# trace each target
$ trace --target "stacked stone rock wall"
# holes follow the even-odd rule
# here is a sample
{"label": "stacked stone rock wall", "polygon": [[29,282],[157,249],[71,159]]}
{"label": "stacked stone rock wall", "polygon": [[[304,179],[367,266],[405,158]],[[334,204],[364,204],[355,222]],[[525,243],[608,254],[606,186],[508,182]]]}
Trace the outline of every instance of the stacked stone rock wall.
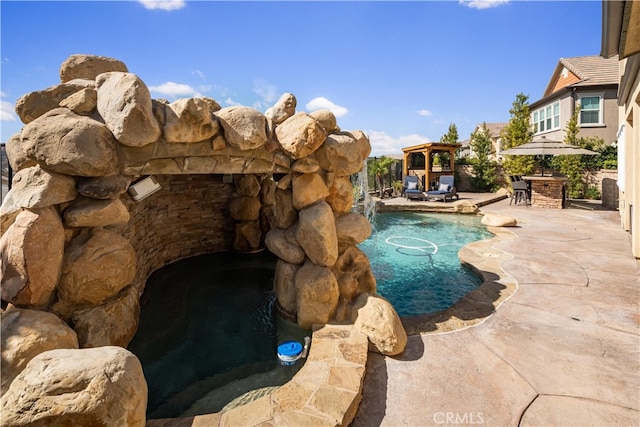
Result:
{"label": "stacked stone rock wall", "polygon": [[234,188],[232,184],[224,183],[221,175],[159,175],[155,177],[162,188],[153,196],[136,202],[126,195],[120,197],[132,216],[126,225],[120,226],[122,234],[129,239],[137,254],[137,272],[133,285],[142,293],[148,276],[154,271],[173,261],[205,253],[225,251],[231,250],[233,231],[233,222],[229,216],[229,202]]}
{"label": "stacked stone rock wall", "polygon": [[[238,106],[223,108],[212,98],[190,98],[171,102],[152,99],[144,82],[117,59],[75,54],[60,66],[61,84],[21,97],[15,108],[25,127],[7,142],[7,153],[15,174],[13,186],[0,208],[2,265],[2,300],[10,305],[5,313],[32,309],[52,312],[74,329],[80,347],[126,346],[137,328],[143,282],[150,272],[170,261],[204,252],[231,249],[248,253],[266,247],[279,257],[274,284],[280,309],[304,328],[331,322],[355,323],[369,338],[373,348],[385,354],[399,354],[406,344],[406,335],[392,306],[375,294],[376,286],[367,257],[356,247],[370,235],[371,225],[362,215],[351,212],[352,192],[349,176],[359,171],[370,152],[369,140],[362,131],[341,132],[331,111],[296,112],[296,98],[288,93],[263,114],[253,108]],[[126,194],[130,184],[150,173],[157,176],[164,189],[137,203]]]}

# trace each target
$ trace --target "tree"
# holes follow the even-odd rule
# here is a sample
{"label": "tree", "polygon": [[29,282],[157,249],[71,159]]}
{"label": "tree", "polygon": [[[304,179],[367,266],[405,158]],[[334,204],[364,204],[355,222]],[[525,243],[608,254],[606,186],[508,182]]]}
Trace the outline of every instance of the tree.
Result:
{"label": "tree", "polygon": [[374,160],[368,168],[370,172],[374,177],[379,186],[379,195],[381,199],[383,197],[384,187],[384,180],[388,175],[390,166],[394,163],[394,159],[385,156],[381,156],[381,157]]}
{"label": "tree", "polygon": [[[585,169],[583,162],[582,156],[578,155],[562,155],[556,156],[552,159],[552,167],[558,170],[568,178],[568,196],[571,198],[579,198],[584,194],[585,186],[583,182],[583,177]],[[578,104],[575,109],[573,114],[566,126],[564,142],[567,144],[580,146],[580,141],[578,137],[579,129],[578,122],[580,107]]]}
{"label": "tree", "polygon": [[470,139],[470,145],[474,155],[471,161],[473,176],[471,180],[471,184],[475,189],[483,191],[492,191],[496,185],[496,178],[497,162],[491,160],[492,142],[490,132],[484,122],[481,127],[472,133]]}
{"label": "tree", "polygon": [[[533,136],[533,132],[530,120],[530,114],[528,102],[528,96],[518,93],[510,111],[511,117],[507,126],[502,129],[501,134],[502,143],[500,148],[505,149],[516,147],[531,141]],[[502,164],[504,169],[508,175],[526,175],[534,172],[536,165],[534,156],[505,156]]]}
{"label": "tree", "polygon": [[[441,137],[439,142],[443,144],[457,144],[458,142],[459,136],[458,132],[457,127],[453,122],[449,126],[447,134],[446,134]],[[449,157],[449,152],[445,153],[440,153],[438,158],[439,164],[444,165],[448,165],[450,160]]]}
{"label": "tree", "polygon": [[440,140],[440,143],[447,144],[454,144],[458,143],[459,137],[457,127],[454,123],[450,123],[448,131],[447,134],[443,135]]}

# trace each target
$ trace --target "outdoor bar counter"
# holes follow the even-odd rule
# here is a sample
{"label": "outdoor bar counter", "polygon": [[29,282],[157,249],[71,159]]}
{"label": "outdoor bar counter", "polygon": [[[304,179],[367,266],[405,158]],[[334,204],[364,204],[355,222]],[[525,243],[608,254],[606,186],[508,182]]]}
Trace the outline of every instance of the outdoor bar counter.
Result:
{"label": "outdoor bar counter", "polygon": [[566,184],[569,179],[565,176],[546,176],[535,175],[531,176],[523,176],[522,179],[527,181],[530,193],[531,206],[563,209],[565,204]]}

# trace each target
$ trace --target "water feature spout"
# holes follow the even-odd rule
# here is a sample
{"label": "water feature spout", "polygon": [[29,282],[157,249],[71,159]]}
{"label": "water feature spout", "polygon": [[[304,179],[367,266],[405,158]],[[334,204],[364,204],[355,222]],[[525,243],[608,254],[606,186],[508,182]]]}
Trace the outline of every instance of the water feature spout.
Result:
{"label": "water feature spout", "polygon": [[[360,195],[362,198],[362,213],[369,221],[373,227],[376,211],[376,205],[373,199],[370,194],[368,182],[368,177],[367,160],[363,164],[363,168],[359,171],[357,176],[359,189],[361,194]],[[359,197],[357,201],[360,205],[360,201]]]}

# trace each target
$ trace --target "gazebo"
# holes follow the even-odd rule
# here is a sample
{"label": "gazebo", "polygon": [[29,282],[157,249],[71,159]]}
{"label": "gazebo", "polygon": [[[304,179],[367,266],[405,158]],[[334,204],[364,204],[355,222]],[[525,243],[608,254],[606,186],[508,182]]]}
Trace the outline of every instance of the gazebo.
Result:
{"label": "gazebo", "polygon": [[[404,167],[403,176],[414,175],[420,177],[424,190],[436,189],[441,175],[453,175],[455,164],[455,154],[462,144],[451,144],[445,143],[431,142],[404,148],[402,150],[404,155],[403,162]],[[434,165],[434,160],[437,156],[440,160],[440,165]]]}

